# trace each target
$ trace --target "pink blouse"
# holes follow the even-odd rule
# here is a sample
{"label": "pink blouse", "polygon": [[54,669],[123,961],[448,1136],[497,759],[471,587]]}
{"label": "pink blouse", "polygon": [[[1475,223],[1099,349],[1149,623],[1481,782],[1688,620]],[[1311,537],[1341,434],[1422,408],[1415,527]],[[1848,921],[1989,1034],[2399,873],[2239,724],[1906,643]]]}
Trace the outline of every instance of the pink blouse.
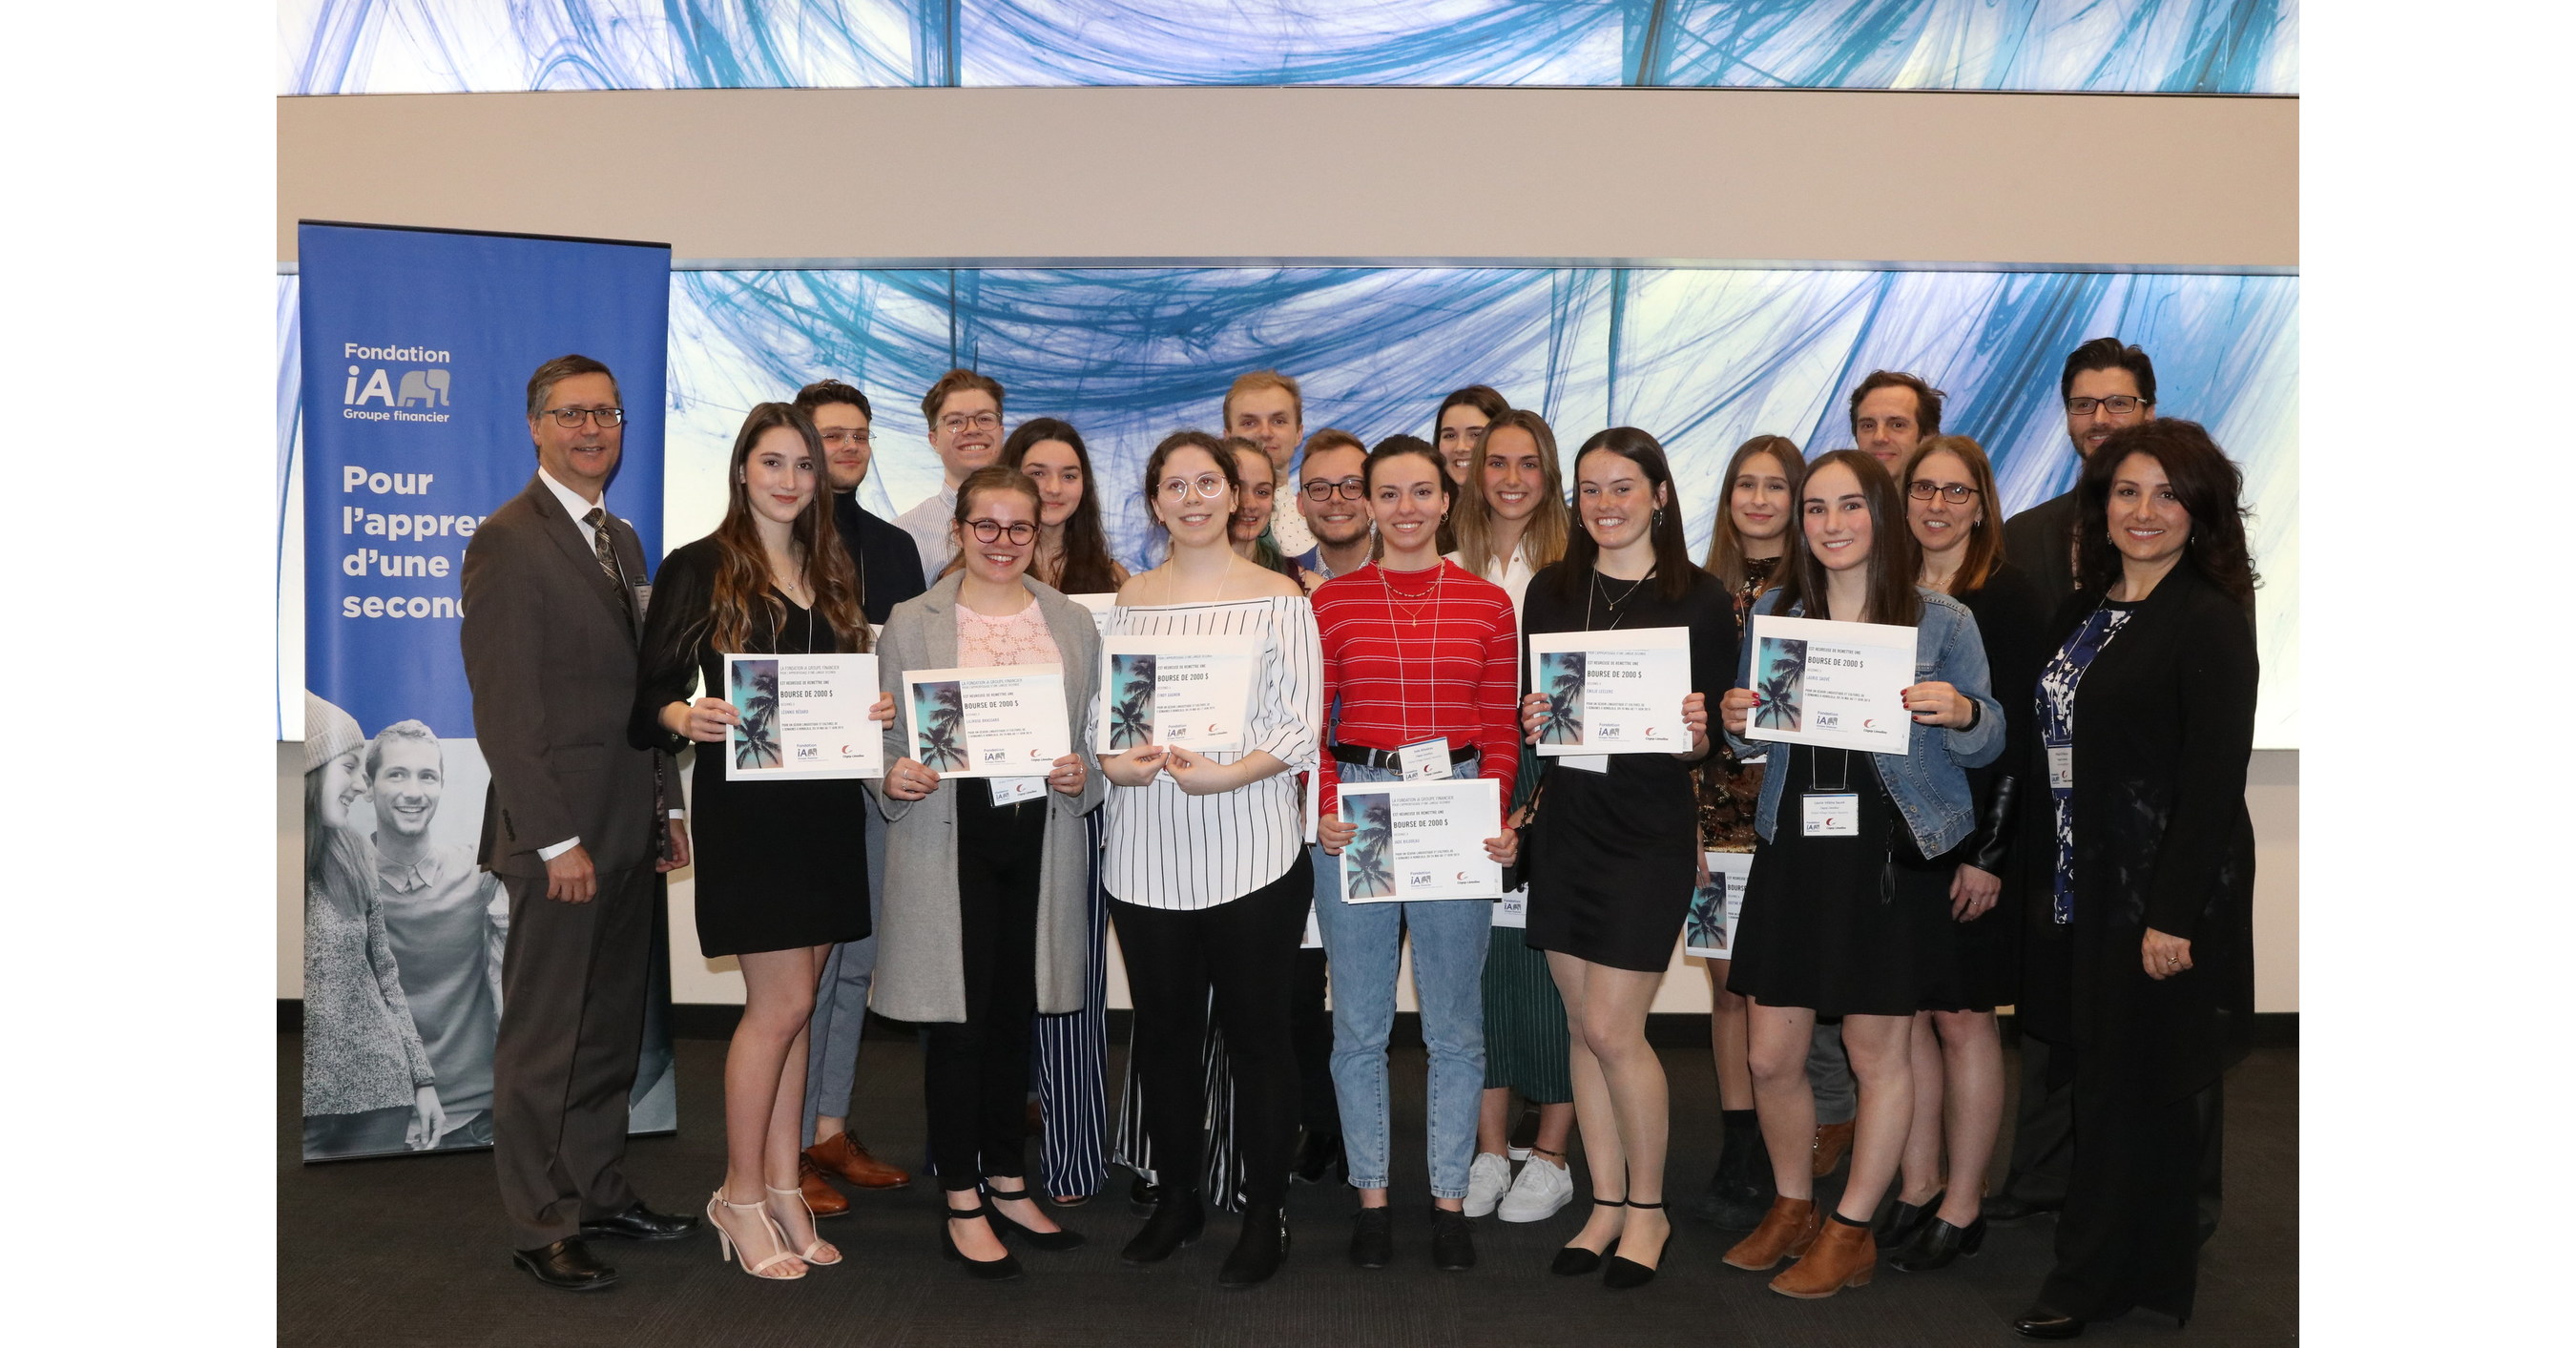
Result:
{"label": "pink blouse", "polygon": [[960,603],[957,607],[959,667],[964,668],[1063,663],[1039,604],[1033,599],[1017,613],[1002,617],[986,617]]}

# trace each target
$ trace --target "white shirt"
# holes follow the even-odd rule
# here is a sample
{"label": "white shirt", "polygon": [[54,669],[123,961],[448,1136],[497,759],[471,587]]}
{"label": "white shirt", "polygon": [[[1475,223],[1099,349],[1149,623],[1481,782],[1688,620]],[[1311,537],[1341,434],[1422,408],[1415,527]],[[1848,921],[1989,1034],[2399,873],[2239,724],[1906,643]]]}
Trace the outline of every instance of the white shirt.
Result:
{"label": "white shirt", "polygon": [[[1517,619],[1521,610],[1526,589],[1534,575],[1534,569],[1528,564],[1525,538],[1501,564],[1488,564],[1481,578],[1502,587],[1510,597]],[[1453,551],[1445,555],[1445,559],[1464,567],[1461,552]]]}
{"label": "white shirt", "polygon": [[1315,548],[1316,541],[1306,520],[1294,504],[1295,495],[1285,493],[1286,508],[1274,508],[1270,523],[1272,539],[1283,557],[1295,558]]}
{"label": "white shirt", "polygon": [[951,543],[951,531],[958,492],[954,486],[943,486],[941,490],[896,517],[892,522],[911,536],[917,546],[924,580],[935,582],[955,553]]}

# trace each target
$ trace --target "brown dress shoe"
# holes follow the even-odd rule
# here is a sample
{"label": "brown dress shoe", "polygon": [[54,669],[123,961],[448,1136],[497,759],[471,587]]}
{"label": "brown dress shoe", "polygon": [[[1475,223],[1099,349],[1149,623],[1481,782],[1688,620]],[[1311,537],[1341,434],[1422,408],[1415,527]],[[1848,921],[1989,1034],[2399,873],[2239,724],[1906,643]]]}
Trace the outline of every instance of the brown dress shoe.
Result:
{"label": "brown dress shoe", "polygon": [[1804,1299],[1819,1299],[1832,1296],[1844,1288],[1866,1285],[1874,1274],[1877,1255],[1876,1243],[1868,1226],[1828,1220],[1810,1249],[1797,1263],[1770,1281],[1769,1289],[1787,1296]]}
{"label": "brown dress shoe", "polygon": [[809,1157],[800,1157],[799,1184],[806,1204],[815,1218],[825,1218],[844,1215],[849,1211],[849,1199],[830,1185]]}
{"label": "brown dress shoe", "polygon": [[1722,1262],[1748,1271],[1768,1271],[1784,1259],[1804,1255],[1818,1236],[1820,1219],[1814,1200],[1777,1197],[1754,1231],[1727,1251]]}
{"label": "brown dress shoe", "polygon": [[845,1132],[821,1141],[805,1150],[805,1156],[824,1173],[837,1177],[861,1189],[884,1190],[903,1188],[911,1183],[911,1175],[900,1168],[880,1162]]}
{"label": "brown dress shoe", "polygon": [[1821,1125],[1814,1140],[1811,1175],[1816,1178],[1822,1178],[1833,1173],[1846,1157],[1853,1143],[1856,1125],[1854,1121]]}

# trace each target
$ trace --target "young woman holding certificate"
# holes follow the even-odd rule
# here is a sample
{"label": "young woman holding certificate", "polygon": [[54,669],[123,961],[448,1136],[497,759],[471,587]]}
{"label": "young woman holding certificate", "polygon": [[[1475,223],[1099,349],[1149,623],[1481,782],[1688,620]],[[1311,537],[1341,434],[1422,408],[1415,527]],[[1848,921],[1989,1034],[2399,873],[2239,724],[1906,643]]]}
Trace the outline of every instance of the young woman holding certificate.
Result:
{"label": "young woman holding certificate", "polygon": [[[798,1180],[808,1027],[822,966],[833,944],[864,939],[871,930],[864,835],[856,821],[869,802],[860,779],[728,781],[726,741],[743,710],[713,693],[726,689],[723,655],[864,652],[871,646],[853,566],[835,530],[829,493],[820,486],[825,454],[813,422],[788,403],[763,403],[751,409],[731,450],[727,513],[713,534],[672,551],[659,568],[643,636],[633,734],[639,744],[659,738],[674,750],[698,742],[692,784],[696,927],[704,954],[737,956],[746,985],[746,1004],[728,1050],[725,1071],[727,1177],[706,1208],[727,1257],[739,1250],[745,1271],[767,1279],[801,1279],[808,1266],[841,1262],[833,1245],[818,1238]],[[891,699],[879,699],[874,714],[891,717]]]}
{"label": "young woman holding certificate", "polygon": [[[1875,457],[1849,449],[1821,457],[1806,473],[1781,586],[1757,599],[1737,683],[1747,685],[1765,614],[1914,628],[1914,679],[1901,703],[1912,719],[1903,755],[1772,741],[1756,817],[1757,847],[1738,926],[1728,986],[1749,999],[1750,1067],[1778,1196],[1756,1230],[1728,1251],[1725,1263],[1760,1272],[1797,1257],[1769,1286],[1785,1295],[1817,1299],[1869,1281],[1877,1258],[1869,1224],[1897,1165],[1910,1117],[1910,1031],[1950,914],[1949,884],[1976,820],[1966,770],[1993,761],[2003,747],[2003,713],[1987,692],[1987,663],[1972,616],[1955,600],[1920,586],[1900,490]],[[1814,1104],[1805,1069],[1815,1019],[1839,1015],[1859,1095],[1850,1177],[1831,1221],[1821,1223],[1811,1194]],[[1738,685],[1721,700],[1726,731],[1740,752],[1757,695]]]}
{"label": "young woman holding certificate", "polygon": [[[1395,436],[1370,453],[1363,470],[1367,501],[1383,548],[1377,561],[1319,586],[1312,601],[1323,654],[1323,705],[1334,709],[1329,759],[1322,765],[1319,843],[1349,881],[1355,872],[1348,850],[1358,828],[1338,810],[1342,785],[1483,777],[1499,783],[1496,806],[1509,796],[1517,773],[1517,631],[1513,605],[1503,590],[1441,559],[1436,538],[1458,492],[1428,442]],[[1472,1235],[1463,1211],[1485,1077],[1481,977],[1492,920],[1491,904],[1472,900],[1348,901],[1330,883],[1319,888],[1316,915],[1332,973],[1333,1070],[1351,1186],[1361,1191],[1349,1255],[1359,1268],[1384,1268],[1394,1256],[1389,1198],[1390,1128],[1386,1049],[1395,1011],[1399,964],[1408,934],[1429,1067],[1427,1124],[1435,1268],[1460,1271],[1476,1263]],[[1501,866],[1516,860],[1518,840],[1496,812],[1485,853]]]}
{"label": "young woman holding certificate", "polygon": [[2015,1329],[2028,1338],[2063,1339],[2136,1306],[2183,1321],[2193,1311],[2198,1248],[2212,1230],[2194,1199],[2219,1162],[2222,1071],[2244,1054],[2254,986],[2250,911],[2256,853],[2244,792],[2258,688],[2252,607],[2255,579],[2243,530],[2240,472],[2197,423],[2159,418],[2114,432],[2089,457],[2078,490],[2076,561],[2081,586],[2057,610],[2048,631],[2059,638],[2039,680],[2037,751],[2025,760],[2046,789],[2051,876],[2041,928],[2063,936],[2034,946],[2018,1014],[2075,1055],[2073,1113],[2077,1140],[2052,1272]]}
{"label": "young woman holding certificate", "polygon": [[1016,468],[993,464],[961,483],[951,534],[963,565],[892,612],[883,638],[879,669],[888,693],[901,692],[912,671],[1060,665],[1072,752],[1054,759],[1043,778],[946,779],[911,755],[911,737],[890,728],[882,795],[889,822],[885,922],[872,1005],[884,1015],[928,1024],[924,1077],[932,1159],[946,1198],[941,1251],[977,1278],[1008,1278],[1021,1271],[1001,1242],[1006,1231],[1044,1250],[1073,1249],[1083,1238],[1058,1227],[1026,1190],[1024,1162],[1032,1016],[1080,1010],[1089,985],[1090,844],[1083,818],[1102,791],[1088,767],[1090,710],[1097,689],[1098,635],[1089,611],[1027,575],[1043,509],[1037,484]]}
{"label": "young woman holding certificate", "polygon": [[[1551,1266],[1560,1275],[1603,1273],[1611,1288],[1638,1287],[1653,1277],[1671,1230],[1661,1202],[1669,1097],[1660,1062],[1644,1036],[1647,1012],[1674,951],[1700,869],[1690,767],[1708,752],[1706,692],[1692,690],[1672,710],[1689,737],[1684,750],[1612,753],[1596,760],[1564,759],[1549,767],[1527,829],[1531,880],[1526,940],[1547,954],[1572,1030],[1571,1076],[1595,1208],[1582,1229]],[[1577,454],[1577,512],[1583,525],[1560,560],[1532,579],[1524,604],[1524,635],[1685,628],[1691,689],[1724,689],[1737,663],[1728,597],[1715,579],[1690,562],[1669,469],[1660,445],[1645,431],[1621,426],[1595,434]],[[1523,727],[1537,744],[1550,715],[1548,694],[1534,691],[1522,704]]]}
{"label": "young woman holding certificate", "polygon": [[[1109,784],[1106,884],[1136,1010],[1135,1055],[1159,1187],[1152,1217],[1121,1254],[1128,1263],[1159,1263],[1202,1232],[1201,1151],[1208,1104],[1200,1054],[1212,1003],[1233,1075],[1232,1125],[1244,1160],[1244,1216],[1237,1244],[1219,1272],[1222,1286],[1252,1286],[1274,1275],[1288,1249],[1284,1197],[1299,1108],[1299,1082],[1289,1023],[1291,974],[1313,892],[1295,773],[1315,767],[1320,720],[1320,654],[1313,610],[1295,582],[1243,559],[1231,547],[1228,525],[1240,506],[1240,476],[1233,457],[1214,436],[1187,430],[1166,438],[1149,457],[1144,485],[1151,512],[1171,538],[1168,560],[1125,584],[1108,623],[1109,638],[1214,639],[1209,646],[1249,646],[1249,682],[1236,749],[1200,750],[1173,743],[1139,742],[1099,760]],[[1111,691],[1122,719],[1141,711],[1152,725],[1152,700],[1164,695],[1148,667],[1130,699],[1132,676]]]}
{"label": "young woman holding certificate", "polygon": [[1950,915],[1925,964],[1928,980],[1911,1035],[1913,1108],[1896,1200],[1880,1218],[1872,1233],[1900,1271],[1931,1271],[1979,1249],[1985,1230],[1980,1214],[1984,1182],[2001,1124],[2004,1096],[2002,1052],[1994,1008],[2018,999],[2025,848],[2016,845],[2020,753],[2030,744],[2030,699],[2020,694],[2036,684],[2041,601],[2025,577],[2004,560],[1994,477],[1983,448],[1966,436],[1940,436],[1918,445],[1897,476],[1908,494],[1908,526],[1920,556],[1919,583],[1960,600],[1973,615],[2004,717],[2006,748],[1993,764],[1969,772],[1978,829],[1961,848],[1949,887]]}

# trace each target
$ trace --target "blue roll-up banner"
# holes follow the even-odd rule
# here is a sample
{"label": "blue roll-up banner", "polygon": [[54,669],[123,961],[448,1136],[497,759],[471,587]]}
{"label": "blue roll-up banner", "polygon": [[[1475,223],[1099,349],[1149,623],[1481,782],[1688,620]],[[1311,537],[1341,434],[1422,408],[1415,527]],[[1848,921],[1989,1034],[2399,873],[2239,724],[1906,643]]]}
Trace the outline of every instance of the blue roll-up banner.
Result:
{"label": "blue roll-up banner", "polygon": [[[477,522],[525,488],[537,466],[525,409],[528,376],[546,360],[576,352],[612,370],[627,417],[621,459],[604,504],[638,530],[648,562],[660,559],[670,249],[667,245],[304,222],[299,227],[306,582],[306,893],[303,1156],[309,1160],[489,1145],[493,1054],[508,911],[500,880],[474,864],[488,775],[477,743],[458,638],[462,559]],[[675,1130],[677,1102],[668,1033],[667,917],[657,909],[645,1040],[631,1102],[633,1132]],[[434,1084],[427,1095],[416,1086],[424,1060]]]}

